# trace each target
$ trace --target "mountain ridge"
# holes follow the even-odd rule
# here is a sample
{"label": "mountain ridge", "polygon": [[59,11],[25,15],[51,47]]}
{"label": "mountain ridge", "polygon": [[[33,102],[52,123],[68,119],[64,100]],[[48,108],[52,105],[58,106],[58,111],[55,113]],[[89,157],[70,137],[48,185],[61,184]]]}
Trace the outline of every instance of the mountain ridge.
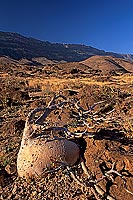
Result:
{"label": "mountain ridge", "polygon": [[54,60],[61,61],[63,60],[69,62],[81,61],[95,55],[104,56],[112,56],[118,58],[125,58],[125,59],[133,61],[133,55],[129,54],[122,54],[111,52],[107,52],[103,50],[99,50],[99,49],[93,47],[80,44],[73,44],[55,43],[51,43],[47,41],[43,41],[30,37],[26,37],[18,33],[0,31],[0,56],[4,56],[5,55],[17,60],[24,58],[31,59],[35,57],[44,57],[50,60]]}

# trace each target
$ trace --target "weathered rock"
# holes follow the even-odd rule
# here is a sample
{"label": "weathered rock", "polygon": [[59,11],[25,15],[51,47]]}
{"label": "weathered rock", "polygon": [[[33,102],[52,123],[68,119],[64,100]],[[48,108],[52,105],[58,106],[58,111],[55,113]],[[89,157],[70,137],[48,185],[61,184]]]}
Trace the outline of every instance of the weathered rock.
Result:
{"label": "weathered rock", "polygon": [[40,140],[36,138],[34,139],[28,139],[23,145],[23,140],[20,149],[17,160],[17,165],[18,175],[21,177],[25,177],[27,178],[35,176],[41,176],[48,168],[48,170],[53,169],[61,165],[65,164],[72,165],[78,160],[79,156],[79,149],[77,145],[73,142],[70,141],[66,139],[60,139],[60,138],[47,141],[40,139],[42,140]]}

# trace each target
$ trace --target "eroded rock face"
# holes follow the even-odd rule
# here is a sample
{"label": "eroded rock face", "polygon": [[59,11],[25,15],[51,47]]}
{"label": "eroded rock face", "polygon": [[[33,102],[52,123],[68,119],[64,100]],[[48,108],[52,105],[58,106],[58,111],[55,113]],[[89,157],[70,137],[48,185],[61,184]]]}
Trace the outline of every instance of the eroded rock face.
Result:
{"label": "eroded rock face", "polygon": [[79,156],[79,148],[75,143],[70,141],[66,139],[61,139],[61,138],[49,140],[47,141],[40,138],[36,138],[32,139],[31,138],[29,139],[23,139],[21,145],[19,153],[18,152],[17,165],[18,175],[21,177],[30,178],[36,176],[40,176],[45,172],[48,170],[53,169],[59,166],[64,163],[64,164],[68,164],[70,166],[74,164],[78,160]]}

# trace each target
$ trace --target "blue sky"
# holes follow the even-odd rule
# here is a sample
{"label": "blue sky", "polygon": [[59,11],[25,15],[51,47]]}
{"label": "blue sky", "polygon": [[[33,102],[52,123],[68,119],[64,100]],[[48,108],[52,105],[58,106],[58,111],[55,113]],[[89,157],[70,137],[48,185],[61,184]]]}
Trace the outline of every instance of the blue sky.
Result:
{"label": "blue sky", "polygon": [[91,46],[108,51],[133,54],[133,0],[0,0],[0,31],[5,31],[16,32],[21,34],[25,36],[32,37],[45,41],[53,42],[86,44],[85,45]]}

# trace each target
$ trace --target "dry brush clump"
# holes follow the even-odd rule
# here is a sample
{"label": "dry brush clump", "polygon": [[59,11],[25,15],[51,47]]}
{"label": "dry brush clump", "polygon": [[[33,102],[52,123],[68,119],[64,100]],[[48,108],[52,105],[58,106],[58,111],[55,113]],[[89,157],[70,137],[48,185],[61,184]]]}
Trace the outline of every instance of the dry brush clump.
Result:
{"label": "dry brush clump", "polygon": [[[101,123],[110,122],[113,118],[112,112],[113,114],[114,109],[110,110],[105,114],[103,116],[99,116],[100,111],[95,111],[95,106],[106,103],[103,101],[96,103],[92,106],[88,106],[87,110],[83,108],[78,101],[68,99],[64,96],[60,95],[54,97],[49,103],[47,107],[43,108],[37,108],[30,112],[26,120],[25,126],[20,149],[18,154],[17,161],[17,165],[18,175],[27,179],[40,176],[40,177],[50,172],[56,172],[58,169],[66,167],[69,172],[72,178],[81,186],[90,189],[97,200],[102,198],[111,200],[114,199],[108,192],[99,185],[100,182],[105,179],[110,179],[113,184],[115,176],[119,176],[123,181],[124,185],[124,189],[129,193],[133,195],[133,193],[127,189],[126,180],[122,174],[115,170],[115,163],[112,164],[112,168],[107,171],[105,171],[102,177],[97,179],[89,172],[86,166],[82,157],[82,153],[79,145],[75,142],[77,138],[82,138],[83,136],[90,137],[96,137],[96,134],[90,134],[89,130],[93,128]],[[65,108],[71,107],[73,111],[72,114],[75,119],[73,123],[62,126],[57,126],[56,124],[53,126],[49,125],[47,119],[49,115],[53,112],[53,116],[58,109],[58,118]],[[86,180],[81,180],[76,177],[72,170],[71,166],[75,164],[78,160],[83,170],[86,175]],[[54,135],[52,134],[56,132],[61,132],[60,136]],[[77,131],[75,131],[77,127],[81,128]],[[37,117],[37,112],[39,114]]]}

